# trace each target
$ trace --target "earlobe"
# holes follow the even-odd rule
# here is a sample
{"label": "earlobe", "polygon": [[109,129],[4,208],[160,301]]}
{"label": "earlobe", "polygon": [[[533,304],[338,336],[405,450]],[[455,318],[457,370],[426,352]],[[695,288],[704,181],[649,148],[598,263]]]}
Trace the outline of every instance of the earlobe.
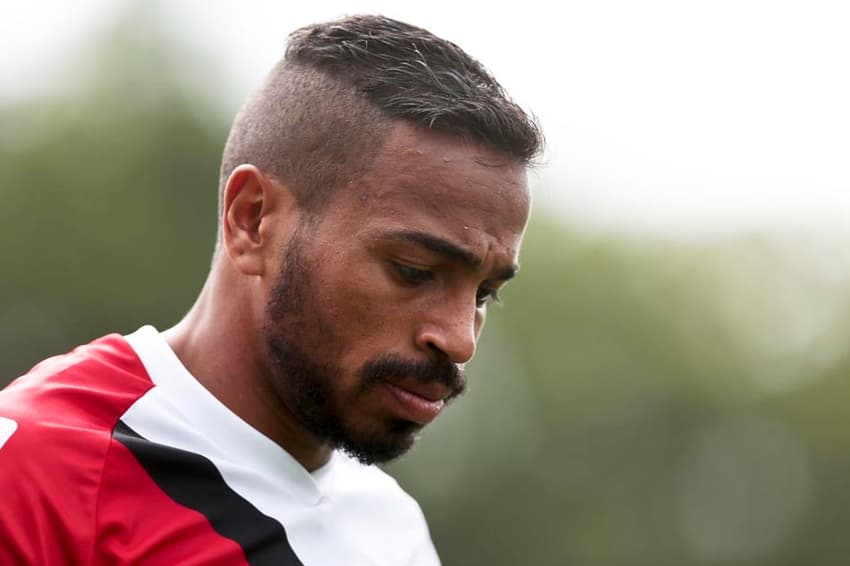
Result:
{"label": "earlobe", "polygon": [[224,189],[223,202],[222,233],[223,245],[232,264],[241,272],[247,275],[264,275],[268,241],[266,242],[261,228],[264,218],[271,213],[273,197],[267,180],[255,166],[245,164],[238,166],[231,174]]}

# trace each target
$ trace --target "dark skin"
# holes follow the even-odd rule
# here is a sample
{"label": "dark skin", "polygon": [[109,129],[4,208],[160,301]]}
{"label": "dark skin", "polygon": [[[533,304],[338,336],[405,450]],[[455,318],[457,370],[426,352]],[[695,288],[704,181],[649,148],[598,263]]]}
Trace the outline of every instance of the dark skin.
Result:
{"label": "dark skin", "polygon": [[[531,203],[523,165],[487,148],[398,121],[366,174],[336,191],[310,224],[309,234],[302,242],[303,265],[310,277],[309,295],[303,302],[311,324],[298,339],[303,350],[341,369],[333,382],[335,406],[345,426],[355,431],[379,431],[390,420],[408,419],[423,427],[432,418],[406,412],[392,386],[433,403],[450,394],[438,384],[421,385],[403,380],[358,395],[358,367],[382,355],[391,354],[410,360],[438,359],[462,366],[472,358],[485,318],[488,301],[517,270],[518,254]],[[195,305],[182,321],[165,333],[168,341],[186,367],[222,402],[245,421],[283,447],[309,471],[326,464],[334,447],[307,431],[268,386],[269,355],[263,346],[260,329],[268,323],[266,306],[280,279],[283,252],[306,215],[284,184],[249,164],[235,169],[225,186],[220,245],[207,281]]]}

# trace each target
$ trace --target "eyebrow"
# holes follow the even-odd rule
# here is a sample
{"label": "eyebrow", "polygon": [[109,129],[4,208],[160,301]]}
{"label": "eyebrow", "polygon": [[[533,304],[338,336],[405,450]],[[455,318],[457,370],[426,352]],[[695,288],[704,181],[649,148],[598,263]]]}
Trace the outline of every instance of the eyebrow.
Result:
{"label": "eyebrow", "polygon": [[[457,245],[443,238],[424,232],[413,230],[402,230],[400,231],[387,231],[380,234],[384,239],[403,241],[413,243],[432,252],[459,263],[471,271],[477,269],[483,264],[482,259],[472,252]],[[519,270],[518,266],[514,264],[504,269],[496,275],[495,279],[505,281],[513,278]]]}

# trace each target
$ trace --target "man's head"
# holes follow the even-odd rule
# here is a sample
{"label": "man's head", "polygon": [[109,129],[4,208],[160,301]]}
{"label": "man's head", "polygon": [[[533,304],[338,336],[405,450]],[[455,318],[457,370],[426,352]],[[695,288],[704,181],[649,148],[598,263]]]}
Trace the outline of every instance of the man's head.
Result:
{"label": "man's head", "polygon": [[541,147],[539,128],[505,93],[484,68],[457,47],[421,29],[381,17],[354,17],[300,29],[292,34],[285,57],[237,117],[225,148],[221,179],[221,245],[249,303],[245,314],[257,329],[261,389],[282,417],[291,419],[315,440],[344,449],[366,462],[389,460],[408,449],[419,429],[435,418],[445,404],[464,390],[463,364],[472,357],[489,301],[517,269],[518,252],[530,205],[524,169]]}
{"label": "man's head", "polygon": [[265,82],[236,117],[224,151],[220,179],[222,191],[235,166],[247,162],[287,184],[304,207],[320,208],[331,192],[365,171],[381,146],[393,121],[400,119],[421,125],[431,131],[450,133],[468,141],[481,143],[527,165],[539,152],[543,138],[535,122],[507,97],[501,86],[484,67],[454,44],[414,26],[379,16],[356,16],[299,29],[291,33],[285,55],[269,74]]}

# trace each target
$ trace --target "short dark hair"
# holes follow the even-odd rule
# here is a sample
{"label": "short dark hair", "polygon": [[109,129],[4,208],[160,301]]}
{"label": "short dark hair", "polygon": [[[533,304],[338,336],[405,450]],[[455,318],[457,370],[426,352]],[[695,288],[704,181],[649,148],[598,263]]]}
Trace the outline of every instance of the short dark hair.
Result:
{"label": "short dark hair", "polygon": [[363,174],[380,148],[393,119],[403,119],[432,130],[454,134],[485,145],[523,164],[529,164],[542,150],[542,134],[534,119],[512,101],[491,74],[478,62],[453,43],[440,38],[423,29],[383,16],[353,16],[301,28],[291,33],[285,55],[272,70],[262,86],[237,114],[224,150],[220,181],[220,192],[234,168],[242,163],[250,163],[287,184],[301,206],[315,211],[327,198],[329,192]]}

